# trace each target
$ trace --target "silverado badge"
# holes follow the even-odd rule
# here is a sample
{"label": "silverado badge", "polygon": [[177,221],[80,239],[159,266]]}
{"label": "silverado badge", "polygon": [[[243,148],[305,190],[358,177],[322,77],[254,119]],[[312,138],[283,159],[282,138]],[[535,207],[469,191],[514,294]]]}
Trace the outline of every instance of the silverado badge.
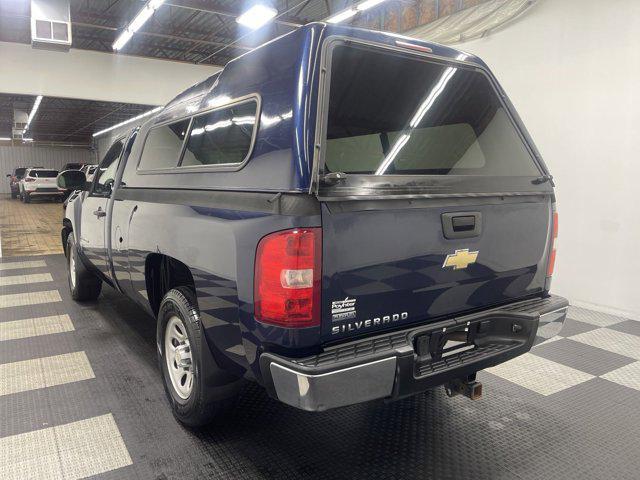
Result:
{"label": "silverado badge", "polygon": [[464,269],[469,265],[476,262],[477,256],[478,258],[479,251],[471,252],[467,249],[455,250],[454,254],[448,254],[443,264],[442,268],[451,267],[455,270]]}

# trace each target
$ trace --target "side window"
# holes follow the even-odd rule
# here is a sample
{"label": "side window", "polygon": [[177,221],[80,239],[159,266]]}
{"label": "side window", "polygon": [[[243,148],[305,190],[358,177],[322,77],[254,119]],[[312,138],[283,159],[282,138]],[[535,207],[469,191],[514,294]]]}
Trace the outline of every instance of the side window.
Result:
{"label": "side window", "polygon": [[217,165],[224,164],[238,164],[244,161],[250,149],[256,121],[257,102],[250,101],[201,115],[194,118],[182,161],[181,166]]}
{"label": "side window", "polygon": [[92,195],[99,196],[109,196],[112,190],[119,162],[118,161],[124,145],[124,139],[120,139],[113,144],[107,152],[100,164],[96,172],[93,186]]}
{"label": "side window", "polygon": [[189,124],[189,119],[188,119],[157,127],[152,128],[149,132],[144,145],[138,169],[145,170],[163,168],[169,168],[177,166],[182,146]]}

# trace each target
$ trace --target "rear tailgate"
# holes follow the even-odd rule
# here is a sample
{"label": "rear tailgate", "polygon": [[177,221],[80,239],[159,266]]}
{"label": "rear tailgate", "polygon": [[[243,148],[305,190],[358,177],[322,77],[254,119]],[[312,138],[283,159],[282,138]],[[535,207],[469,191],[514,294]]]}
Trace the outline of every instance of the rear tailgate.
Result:
{"label": "rear tailgate", "polygon": [[321,99],[324,104],[320,130],[316,193],[322,201],[323,252],[322,335],[326,342],[476,310],[544,292],[552,226],[553,192],[546,168],[536,157],[530,141],[489,73],[474,65],[385,50],[367,45],[336,43],[329,48],[323,58],[327,72]]}
{"label": "rear tailgate", "polygon": [[[332,203],[324,205],[322,213],[323,235],[323,334],[328,340],[458,313],[501,303],[542,292],[544,288],[551,209],[549,197],[508,197],[503,199],[489,199],[462,207],[454,205],[429,206],[427,200],[419,207],[400,201],[394,206],[379,202],[378,210],[360,210],[353,204]],[[474,237],[445,239],[442,223],[449,213],[466,218],[475,213],[482,233]]]}

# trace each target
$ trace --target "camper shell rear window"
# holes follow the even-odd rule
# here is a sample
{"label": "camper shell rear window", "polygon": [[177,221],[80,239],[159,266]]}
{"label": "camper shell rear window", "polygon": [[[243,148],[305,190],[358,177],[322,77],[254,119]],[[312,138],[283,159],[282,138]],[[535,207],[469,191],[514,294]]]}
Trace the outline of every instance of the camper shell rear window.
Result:
{"label": "camper shell rear window", "polygon": [[324,173],[341,172],[348,175],[389,176],[440,176],[453,175],[507,177],[533,177],[542,175],[527,146],[515,126],[487,75],[478,68],[460,63],[449,63],[436,59],[354,44],[340,43],[332,47],[330,59],[330,81],[324,143]]}

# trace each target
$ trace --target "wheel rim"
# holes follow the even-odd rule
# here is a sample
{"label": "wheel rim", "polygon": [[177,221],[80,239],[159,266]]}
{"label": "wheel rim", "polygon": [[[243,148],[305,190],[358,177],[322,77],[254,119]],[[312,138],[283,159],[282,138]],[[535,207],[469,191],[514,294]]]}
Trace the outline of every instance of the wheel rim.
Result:
{"label": "wheel rim", "polygon": [[75,288],[76,282],[76,266],[75,255],[73,249],[69,252],[69,263],[70,281],[72,289]]}
{"label": "wheel rim", "polygon": [[187,399],[191,393],[193,386],[193,373],[192,356],[190,346],[185,327],[181,319],[177,316],[172,316],[167,323],[165,331],[165,358],[170,379],[175,392],[182,399]]}

